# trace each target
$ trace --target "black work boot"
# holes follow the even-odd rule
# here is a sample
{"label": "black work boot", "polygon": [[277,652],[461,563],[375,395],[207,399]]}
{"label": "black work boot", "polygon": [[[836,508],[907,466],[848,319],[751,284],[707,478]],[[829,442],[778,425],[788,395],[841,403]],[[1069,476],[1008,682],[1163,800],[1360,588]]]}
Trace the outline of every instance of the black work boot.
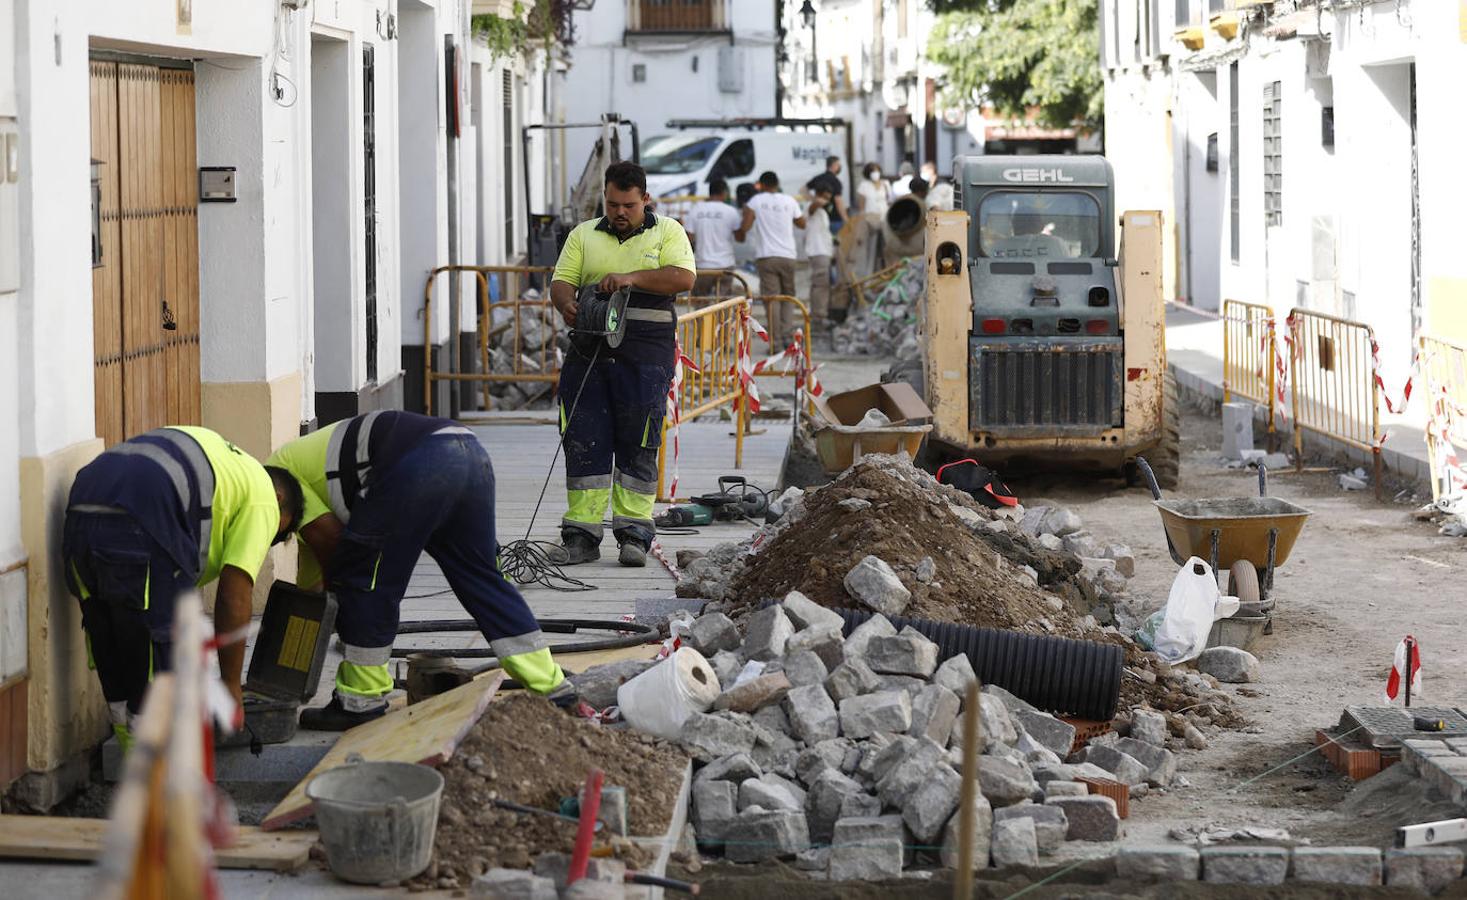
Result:
{"label": "black work boot", "polygon": [[346,710],[343,706],[339,697],[333,696],[330,702],[324,707],[303,709],[299,718],[300,727],[307,730],[341,732],[377,719],[386,714],[388,708],[385,702],[379,707],[359,712]]}
{"label": "black work boot", "polygon": [[620,543],[619,560],[621,565],[631,567],[645,567],[647,559],[648,548],[633,539]]}
{"label": "black work boot", "polygon": [[562,536],[562,546],[549,549],[546,553],[548,561],[554,565],[567,566],[592,562],[600,559],[599,543],[583,532],[567,530]]}

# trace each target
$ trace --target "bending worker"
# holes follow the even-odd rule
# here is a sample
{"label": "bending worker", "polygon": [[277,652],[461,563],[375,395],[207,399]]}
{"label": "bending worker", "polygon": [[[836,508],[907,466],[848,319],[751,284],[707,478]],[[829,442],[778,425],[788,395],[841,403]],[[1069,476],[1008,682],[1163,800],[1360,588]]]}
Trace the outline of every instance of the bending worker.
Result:
{"label": "bending worker", "polygon": [[552,303],[570,326],[576,323],[579,290],[588,285],[606,293],[631,288],[624,339],[615,350],[603,344],[589,355],[572,346],[562,367],[558,390],[566,463],[568,510],[562,521],[562,547],[550,557],[556,564],[579,564],[599,559],[604,517],[609,501],[621,565],[643,566],[655,532],[652,518],[663,417],[674,364],[675,332],[674,295],[692,289],[696,272],[695,257],[684,229],[676,220],[649,212],[645,172],[635,163],[617,162],[605,170],[604,217],[580,223],[569,233],[556,265],[551,286]]}
{"label": "bending worker", "polygon": [[387,667],[398,626],[400,606],[419,556],[425,551],[440,565],[455,595],[477,623],[506,672],[528,689],[545,695],[560,687],[565,680],[524,597],[499,571],[495,521],[494,477],[489,455],[471,431],[448,420],[399,411],[378,411],[329,425],[280,448],[269,460],[298,478],[304,497],[301,583],[314,588],[322,578],[338,599],[337,629],[346,654],[337,671],[333,698],[325,707],[303,710],[299,723],[306,729],[341,731],[385,714],[393,682]]}
{"label": "bending worker", "polygon": [[[131,745],[131,718],[137,715],[153,673],[171,668],[171,636],[176,598],[189,589],[219,579],[214,616],[215,632],[222,637],[250,623],[253,585],[271,544],[283,542],[301,520],[303,500],[295,480],[282,470],[267,468],[211,430],[195,427],[172,427],[150,431],[110,448],[80,470],[70,492],[63,536],[63,557],[68,589],[79,598],[91,659],[100,679],[115,734],[125,750]],[[238,703],[242,701],[241,678],[245,645],[242,639],[217,649],[222,679]]]}

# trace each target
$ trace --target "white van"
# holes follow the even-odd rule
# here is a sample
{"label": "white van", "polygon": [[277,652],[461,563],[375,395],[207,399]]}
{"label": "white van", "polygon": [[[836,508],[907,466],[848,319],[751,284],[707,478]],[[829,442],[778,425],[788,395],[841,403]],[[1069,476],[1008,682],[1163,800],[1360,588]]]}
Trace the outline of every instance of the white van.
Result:
{"label": "white van", "polygon": [[[709,180],[720,177],[728,182],[731,194],[740,204],[753,190],[754,183],[763,171],[773,171],[780,177],[781,191],[793,195],[802,195],[809,180],[824,171],[827,156],[844,156],[844,136],[837,132],[780,132],[760,130],[740,130],[726,132],[688,131],[654,136],[643,142],[640,149],[641,164],[647,172],[648,190],[653,197],[677,197],[708,194]],[[842,185],[848,188],[849,160],[843,160]]]}

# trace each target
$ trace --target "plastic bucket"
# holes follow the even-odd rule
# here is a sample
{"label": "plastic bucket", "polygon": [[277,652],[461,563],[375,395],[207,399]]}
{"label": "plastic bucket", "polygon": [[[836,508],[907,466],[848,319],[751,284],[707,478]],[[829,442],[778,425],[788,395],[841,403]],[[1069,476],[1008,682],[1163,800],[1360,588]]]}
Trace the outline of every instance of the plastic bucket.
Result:
{"label": "plastic bucket", "polygon": [[351,761],[347,763],[316,776],[306,785],[306,796],[312,800],[322,842],[333,874],[346,881],[365,884],[400,881],[414,877],[429,866],[445,779],[431,767],[412,763]]}
{"label": "plastic bucket", "polygon": [[669,740],[677,740],[683,723],[692,713],[707,711],[721,691],[718,679],[705,657],[693,648],[681,647],[671,655],[656,665],[621,685],[617,694],[617,701],[623,719],[634,729]]}

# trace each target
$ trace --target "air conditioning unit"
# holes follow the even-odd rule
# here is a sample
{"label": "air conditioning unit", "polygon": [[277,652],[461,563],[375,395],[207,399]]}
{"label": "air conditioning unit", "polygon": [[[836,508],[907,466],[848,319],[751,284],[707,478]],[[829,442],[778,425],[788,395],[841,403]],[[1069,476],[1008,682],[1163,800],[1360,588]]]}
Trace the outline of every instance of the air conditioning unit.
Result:
{"label": "air conditioning unit", "polygon": [[717,53],[718,87],[721,93],[737,94],[744,90],[744,52],[742,48],[733,46],[720,46]]}

